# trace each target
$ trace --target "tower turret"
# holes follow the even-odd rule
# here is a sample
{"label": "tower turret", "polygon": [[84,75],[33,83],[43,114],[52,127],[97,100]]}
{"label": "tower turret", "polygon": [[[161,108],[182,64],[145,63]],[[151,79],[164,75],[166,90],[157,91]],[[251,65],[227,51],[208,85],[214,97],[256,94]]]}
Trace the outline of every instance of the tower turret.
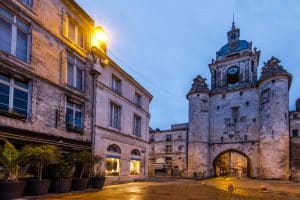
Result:
{"label": "tower turret", "polygon": [[209,176],[210,171],[209,166],[209,91],[208,87],[206,83],[206,79],[199,75],[194,79],[192,87],[187,95],[189,103],[189,118],[188,153],[188,176]]}
{"label": "tower turret", "polygon": [[289,102],[288,95],[290,84],[293,76],[287,72],[280,64],[280,60],[274,57],[272,57],[269,61],[265,62],[259,81],[259,86],[258,90],[259,94],[259,107],[260,125],[259,129],[260,133],[260,171],[259,173],[262,178],[269,178],[288,179],[289,165],[289,110],[288,106]]}

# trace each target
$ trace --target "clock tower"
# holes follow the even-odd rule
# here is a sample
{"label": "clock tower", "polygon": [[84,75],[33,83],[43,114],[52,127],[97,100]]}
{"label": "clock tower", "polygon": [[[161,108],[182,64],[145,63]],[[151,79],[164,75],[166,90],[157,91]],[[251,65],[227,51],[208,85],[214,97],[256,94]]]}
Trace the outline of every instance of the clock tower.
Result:
{"label": "clock tower", "polygon": [[216,52],[216,59],[213,59],[209,66],[211,73],[211,85],[212,91],[217,92],[230,89],[231,90],[236,88],[253,87],[257,81],[257,67],[259,63],[259,59],[260,51],[257,51],[255,47],[252,51],[252,43],[245,40],[240,40],[240,29],[235,27],[235,23],[233,21],[231,29],[227,33],[227,40],[229,41]]}

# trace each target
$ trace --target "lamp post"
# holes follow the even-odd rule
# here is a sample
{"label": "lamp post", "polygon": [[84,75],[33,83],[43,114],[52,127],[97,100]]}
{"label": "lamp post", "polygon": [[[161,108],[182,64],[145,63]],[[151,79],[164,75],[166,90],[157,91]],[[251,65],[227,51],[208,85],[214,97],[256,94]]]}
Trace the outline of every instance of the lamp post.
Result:
{"label": "lamp post", "polygon": [[[101,26],[98,26],[94,28],[94,29],[91,36],[91,53],[93,57],[93,66],[91,72],[90,72],[93,77],[93,96],[92,113],[92,133],[91,137],[92,143],[92,151],[93,155],[96,155],[95,142],[95,138],[96,130],[95,126],[96,124],[96,100],[97,84],[97,80],[100,75],[101,75],[102,69],[103,67],[109,63],[109,60],[106,53],[107,44],[108,38],[104,30]],[[96,168],[96,166],[94,166],[94,171]]]}

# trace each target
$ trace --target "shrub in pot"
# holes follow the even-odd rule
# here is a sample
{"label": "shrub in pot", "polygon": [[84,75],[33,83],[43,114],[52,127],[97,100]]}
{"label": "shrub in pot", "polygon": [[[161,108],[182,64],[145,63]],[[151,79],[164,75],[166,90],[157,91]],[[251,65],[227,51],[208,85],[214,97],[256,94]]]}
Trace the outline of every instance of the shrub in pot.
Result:
{"label": "shrub in pot", "polygon": [[[92,167],[97,158],[89,151],[84,150],[80,152],[75,156],[75,162],[82,167],[81,168],[81,169],[79,177],[75,178],[73,178],[73,190],[83,190],[87,188]],[[83,178],[84,174],[88,174],[88,177],[84,177]]]}
{"label": "shrub in pot", "polygon": [[62,154],[61,158],[58,161],[54,166],[55,174],[55,178],[52,182],[51,187],[51,191],[57,193],[62,193],[69,192],[71,188],[72,184],[72,177],[74,173],[74,163],[71,156]]}
{"label": "shrub in pot", "polygon": [[22,149],[22,153],[24,157],[26,163],[29,163],[34,165],[37,169],[37,179],[28,180],[27,182],[27,186],[26,191],[27,189],[28,194],[35,195],[39,195],[46,194],[48,191],[51,183],[51,179],[42,179],[43,169],[49,164],[58,160],[60,156],[60,153],[57,147],[53,145],[45,145],[35,146],[27,145]]}
{"label": "shrub in pot", "polygon": [[4,147],[1,147],[0,152],[0,163],[5,166],[6,172],[5,178],[4,180],[0,182],[0,199],[15,199],[21,197],[25,186],[25,182],[19,181],[18,178],[18,170],[19,164],[22,158],[22,157],[19,151],[15,148],[13,144],[6,140],[4,140]]}
{"label": "shrub in pot", "polygon": [[[95,189],[99,189],[101,190],[103,188],[105,180],[105,174],[101,172],[101,162],[103,159],[103,158],[96,155],[95,154],[92,158],[91,166],[94,167],[94,170],[90,179],[90,183],[91,187]],[[97,165],[98,164],[100,165]]]}

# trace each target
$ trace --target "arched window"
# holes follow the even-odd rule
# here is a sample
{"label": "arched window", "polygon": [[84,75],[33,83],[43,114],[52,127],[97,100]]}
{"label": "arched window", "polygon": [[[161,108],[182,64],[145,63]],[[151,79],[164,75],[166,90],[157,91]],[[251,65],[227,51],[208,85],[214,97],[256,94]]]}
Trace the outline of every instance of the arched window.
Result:
{"label": "arched window", "polygon": [[119,146],[115,144],[111,144],[113,145],[108,146],[107,151],[110,152],[117,153],[121,153],[121,150]]}
{"label": "arched window", "polygon": [[140,156],[140,151],[138,149],[134,149],[131,151],[131,155],[138,156]]}

